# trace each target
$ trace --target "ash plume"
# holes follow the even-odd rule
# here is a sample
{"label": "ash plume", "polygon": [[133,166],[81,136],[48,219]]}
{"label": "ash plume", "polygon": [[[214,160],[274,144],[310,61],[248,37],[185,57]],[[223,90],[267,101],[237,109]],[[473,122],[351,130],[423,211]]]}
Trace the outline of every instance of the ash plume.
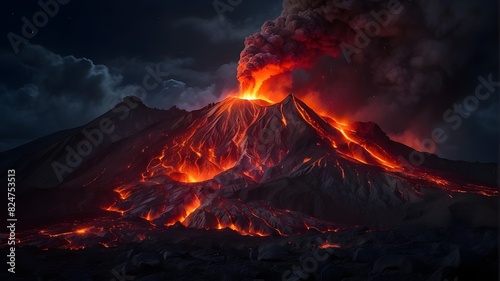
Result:
{"label": "ash plume", "polygon": [[[443,112],[475,91],[478,75],[497,74],[498,46],[497,3],[493,1],[406,1],[388,0],[382,1],[284,0],[282,13],[278,18],[265,22],[260,31],[246,38],[245,47],[240,55],[237,77],[242,91],[276,87],[271,85],[285,85],[285,89],[309,102],[320,104],[321,110],[331,112],[339,118],[351,120],[374,121],[392,136],[406,136],[398,139],[414,147],[417,139],[428,137],[432,128],[443,123]],[[488,104],[478,109],[477,118],[470,118],[470,126],[478,126],[483,122],[481,118],[498,112],[498,106]],[[379,30],[370,27],[371,21],[379,24]]]}
{"label": "ash plume", "polygon": [[338,56],[340,52],[340,45],[342,41],[352,41],[354,34],[348,23],[356,17],[357,4],[341,3],[330,1],[288,1],[284,1],[282,15],[274,20],[265,22],[260,31],[246,38],[244,50],[241,52],[238,70],[238,79],[243,89],[248,89],[256,86],[256,77],[262,71],[268,71],[261,79],[265,80],[274,75],[300,68],[311,67],[314,62],[323,55]]}

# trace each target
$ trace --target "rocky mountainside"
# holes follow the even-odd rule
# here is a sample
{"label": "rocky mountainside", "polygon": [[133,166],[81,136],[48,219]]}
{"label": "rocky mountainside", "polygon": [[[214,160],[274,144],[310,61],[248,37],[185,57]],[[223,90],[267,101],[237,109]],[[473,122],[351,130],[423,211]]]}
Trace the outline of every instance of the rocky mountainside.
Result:
{"label": "rocky mountainside", "polygon": [[47,137],[52,143],[44,139],[6,153],[1,156],[20,155],[11,159],[10,167],[15,167],[20,178],[18,186],[24,194],[21,206],[34,206],[43,211],[31,212],[32,208],[20,209],[28,228],[38,226],[42,223],[64,221],[70,218],[105,218],[117,216],[124,220],[141,219],[155,226],[168,226],[180,223],[189,227],[209,229],[230,228],[243,234],[265,235],[302,233],[312,228],[323,231],[356,225],[379,226],[420,223],[449,223],[449,214],[434,216],[434,208],[445,208],[462,202],[464,197],[474,197],[474,204],[493,202],[498,193],[496,186],[496,165],[452,161],[425,154],[426,161],[420,165],[413,165],[407,160],[413,149],[393,141],[374,123],[341,124],[328,117],[320,116],[292,94],[279,103],[272,104],[259,100],[246,100],[230,97],[218,103],[190,112],[174,108],[165,111],[146,108],[140,101],[131,99],[81,128]]}
{"label": "rocky mountainside", "polygon": [[[55,280],[84,276],[99,280],[116,278],[117,272],[131,278],[143,276],[146,280],[182,279],[189,280],[220,280],[224,275],[231,280],[278,279],[297,280],[309,277],[313,280],[340,280],[349,276],[363,280],[371,276],[377,280],[442,280],[459,276],[466,278],[495,278],[498,217],[497,165],[452,161],[415,151],[411,148],[393,141],[374,123],[342,124],[327,116],[320,116],[300,100],[291,95],[279,103],[271,104],[261,100],[244,100],[232,97],[191,112],[174,107],[167,110],[149,109],[134,97],[127,98],[113,109],[84,126],[51,135],[1,154],[1,166],[5,169],[16,169],[17,185],[16,213],[21,219],[16,226],[20,245],[20,275],[28,279]],[[81,258],[97,261],[97,267],[82,263]],[[417,153],[424,162],[412,163],[411,155]],[[40,262],[46,265],[43,273],[35,270]],[[188,266],[198,273],[197,277],[184,269]]]}

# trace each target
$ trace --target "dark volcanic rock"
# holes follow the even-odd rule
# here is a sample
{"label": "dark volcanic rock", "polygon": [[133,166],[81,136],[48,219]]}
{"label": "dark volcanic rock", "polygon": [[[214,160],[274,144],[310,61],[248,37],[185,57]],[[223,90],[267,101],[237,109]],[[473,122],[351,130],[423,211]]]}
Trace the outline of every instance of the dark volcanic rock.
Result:
{"label": "dark volcanic rock", "polygon": [[351,276],[350,272],[344,268],[332,265],[333,264],[327,264],[321,271],[321,280],[332,280],[330,281],[344,280],[344,278]]}
{"label": "dark volcanic rock", "polygon": [[141,253],[134,256],[132,260],[134,264],[138,267],[142,268],[153,267],[158,267],[162,264],[161,263],[160,259],[157,253],[151,252],[144,252],[146,253]]}
{"label": "dark volcanic rock", "polygon": [[261,245],[258,247],[257,254],[257,260],[260,261],[274,261],[285,260],[289,256],[289,252],[285,245],[281,245],[278,243],[266,243],[268,244]]}
{"label": "dark volcanic rock", "polygon": [[411,273],[413,269],[411,260],[408,257],[404,256],[388,255],[384,255],[375,261],[371,274],[375,274],[386,273],[390,273],[394,272],[400,274],[407,274]]}
{"label": "dark volcanic rock", "polygon": [[353,257],[353,261],[364,263],[370,262],[370,263],[375,261],[376,260],[377,260],[381,253],[381,251],[372,247],[373,246],[364,246],[366,247],[359,248],[355,251]]}

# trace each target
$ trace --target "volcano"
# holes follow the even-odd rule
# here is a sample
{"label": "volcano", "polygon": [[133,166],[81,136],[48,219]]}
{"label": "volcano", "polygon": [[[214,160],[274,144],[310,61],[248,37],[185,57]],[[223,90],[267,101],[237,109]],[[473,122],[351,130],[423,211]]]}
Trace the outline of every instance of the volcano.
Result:
{"label": "volcano", "polygon": [[[334,233],[356,229],[384,229],[452,226],[457,221],[483,227],[495,227],[497,222],[496,203],[499,191],[496,185],[497,165],[446,160],[430,154],[418,152],[409,147],[391,140],[376,124],[359,122],[343,124],[330,117],[320,115],[296,97],[291,95],[275,104],[262,100],[249,100],[231,97],[197,110],[188,111],[173,107],[168,110],[150,109],[137,98],[128,97],[113,109],[82,127],[56,133],[1,154],[2,166],[16,169],[17,176],[18,212],[22,220],[19,231],[20,245],[44,250],[59,249],[81,250],[98,245],[106,248],[161,237],[170,229],[191,229],[195,231],[230,232],[240,236],[255,237],[289,237],[311,233]],[[425,160],[417,163],[413,160],[416,153]]]}
{"label": "volcano", "polygon": [[[82,128],[49,136],[51,145],[45,146],[43,139],[6,153],[18,155],[21,159],[8,165],[17,168],[18,173],[32,175],[21,179],[17,186],[22,192],[38,194],[29,205],[39,205],[40,212],[22,214],[25,219],[36,221],[44,217],[56,219],[94,214],[113,216],[118,214],[124,219],[142,219],[154,226],[160,225],[169,226],[178,222],[188,227],[211,229],[231,228],[243,234],[262,235],[303,233],[311,227],[323,231],[336,228],[340,225],[388,225],[408,222],[408,209],[441,196],[451,198],[462,192],[496,197],[499,191],[495,186],[496,166],[491,164],[474,164],[441,159],[433,155],[425,154],[426,161],[419,166],[409,163],[413,149],[391,140],[376,124],[358,122],[348,125],[337,123],[334,119],[319,115],[292,94],[280,102],[272,104],[262,100],[249,100],[229,97],[218,103],[190,112],[174,107],[166,111],[150,109],[134,98],[138,105],[125,120],[121,120],[117,109],[128,104],[124,103]],[[110,137],[99,131],[99,123],[104,119],[113,121],[116,128]],[[82,141],[89,142],[104,139],[96,146],[90,147],[90,155],[81,155],[77,152]],[[70,161],[82,158],[78,166],[70,168]],[[57,176],[65,179],[59,184]],[[39,201],[40,196],[48,198]]]}

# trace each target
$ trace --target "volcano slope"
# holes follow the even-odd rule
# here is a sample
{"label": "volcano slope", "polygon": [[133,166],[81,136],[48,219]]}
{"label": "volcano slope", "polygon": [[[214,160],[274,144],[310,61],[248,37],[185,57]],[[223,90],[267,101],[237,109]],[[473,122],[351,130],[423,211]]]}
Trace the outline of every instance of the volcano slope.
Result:
{"label": "volcano slope", "polygon": [[[56,280],[83,273],[99,280],[112,278],[118,262],[127,264],[125,271],[135,277],[152,274],[161,280],[168,274],[185,280],[190,274],[172,263],[188,264],[203,272],[189,280],[256,278],[296,280],[300,279],[337,280],[330,276],[370,278],[416,278],[420,280],[450,276],[492,278],[496,277],[498,208],[497,165],[445,160],[430,154],[421,153],[391,140],[376,124],[357,122],[350,125],[342,124],[327,116],[320,116],[292,94],[274,105],[261,100],[245,100],[233,97],[191,112],[178,109],[160,110],[147,108],[138,99],[130,97],[110,111],[83,127],[55,134],[0,154],[4,169],[16,169],[17,181],[20,246],[23,254],[30,257],[21,268],[27,277],[55,274],[53,266],[41,273],[29,273],[34,261],[55,252],[47,264],[59,259],[61,248],[71,253],[69,269],[60,268]],[[92,270],[84,264],[73,265],[80,257],[110,256]],[[327,251],[324,260],[314,256],[318,251]],[[303,260],[310,254],[314,270]],[[292,266],[303,269],[288,274]],[[444,242],[446,235],[457,238]]]}

